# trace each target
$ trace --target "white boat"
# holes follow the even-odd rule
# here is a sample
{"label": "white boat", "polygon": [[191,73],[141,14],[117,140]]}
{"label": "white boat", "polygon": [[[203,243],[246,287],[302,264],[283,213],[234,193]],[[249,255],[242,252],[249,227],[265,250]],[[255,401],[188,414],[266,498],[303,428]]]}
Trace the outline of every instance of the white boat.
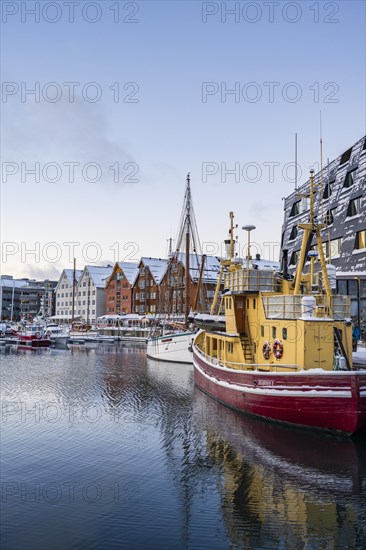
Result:
{"label": "white boat", "polygon": [[193,363],[192,345],[196,332],[186,331],[185,332],[166,334],[162,336],[149,338],[147,345],[147,356],[153,359],[179,363]]}
{"label": "white boat", "polygon": [[111,340],[120,341],[127,341],[142,342],[146,343],[151,331],[150,327],[151,323],[151,317],[130,313],[132,314],[106,315],[97,318],[96,329],[100,337],[105,340],[108,338]]}
{"label": "white boat", "polygon": [[[180,227],[178,233],[176,253],[170,255],[167,272],[170,277],[168,291],[171,296],[169,306],[172,315],[167,314],[164,323],[159,314],[156,319],[156,324],[153,328],[147,343],[147,356],[153,359],[178,363],[193,363],[192,344],[195,334],[189,321],[191,294],[191,275],[190,268],[194,255],[190,255],[191,240],[194,253],[199,247],[199,242],[195,217],[192,204],[190,184],[190,176],[188,173]],[[175,314],[183,313],[184,321],[182,325],[174,329],[171,325],[167,332],[166,327],[173,318]],[[180,282],[178,273],[175,277],[173,272],[177,273],[178,263],[182,263],[183,256],[180,250],[185,247],[184,262],[184,283]],[[201,266],[196,262],[196,268],[200,273],[197,290],[197,299],[203,274],[203,266],[206,256],[201,256]],[[178,307],[181,311],[172,312],[172,304],[175,295],[179,297],[180,302]]]}
{"label": "white boat", "polygon": [[52,344],[59,345],[66,345],[70,338],[69,332],[66,328],[56,324],[52,323],[47,325],[44,329],[44,333],[50,340]]}

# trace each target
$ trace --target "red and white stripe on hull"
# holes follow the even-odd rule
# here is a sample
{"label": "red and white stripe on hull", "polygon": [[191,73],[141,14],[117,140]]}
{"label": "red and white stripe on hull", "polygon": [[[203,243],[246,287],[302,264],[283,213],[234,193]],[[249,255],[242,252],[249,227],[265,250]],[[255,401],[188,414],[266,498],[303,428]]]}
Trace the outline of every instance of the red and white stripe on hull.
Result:
{"label": "red and white stripe on hull", "polygon": [[273,420],[305,427],[344,432],[350,434],[354,433],[366,425],[366,371],[325,371],[317,370],[284,373],[280,372],[240,371],[212,364],[194,347],[193,359],[195,383],[201,389],[231,408]]}

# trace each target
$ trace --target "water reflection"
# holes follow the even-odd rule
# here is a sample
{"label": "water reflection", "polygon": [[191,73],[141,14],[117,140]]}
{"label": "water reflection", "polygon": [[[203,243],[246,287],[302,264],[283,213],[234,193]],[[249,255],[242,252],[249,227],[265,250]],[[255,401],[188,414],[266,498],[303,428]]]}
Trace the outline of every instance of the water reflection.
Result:
{"label": "water reflection", "polygon": [[[29,501],[20,504],[16,493],[5,506],[5,541],[9,548],[119,548],[122,540],[125,548],[287,548],[361,548],[366,538],[366,433],[354,439],[339,439],[269,424],[235,413],[195,388],[192,366],[157,362],[147,359],[145,346],[87,344],[70,346],[70,350],[51,349],[32,351],[9,350],[1,359],[1,392],[9,410],[2,426],[2,479],[18,483],[25,481],[30,488],[36,484],[77,482],[79,488],[98,483],[104,492],[101,500],[93,504],[78,497],[76,505],[65,497],[55,504],[45,499],[35,503],[31,492]],[[133,499],[116,502],[114,490],[116,484],[130,496],[129,489],[134,488]],[[25,526],[21,532],[15,528],[20,524]]]}
{"label": "water reflection", "polygon": [[306,543],[306,548],[361,548],[366,538],[366,442],[365,433],[354,439],[330,437],[315,433],[278,426],[237,414],[216,402],[195,388],[194,397],[194,407],[196,415],[206,433],[207,451],[214,461],[222,470],[222,476],[218,484],[223,514],[233,543],[248,548],[269,547],[296,548]]}

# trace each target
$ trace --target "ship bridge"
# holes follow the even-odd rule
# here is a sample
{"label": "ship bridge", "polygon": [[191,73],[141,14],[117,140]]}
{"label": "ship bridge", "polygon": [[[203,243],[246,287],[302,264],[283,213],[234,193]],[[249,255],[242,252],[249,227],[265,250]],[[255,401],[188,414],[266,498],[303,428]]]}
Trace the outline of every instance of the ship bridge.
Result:
{"label": "ship bridge", "polygon": [[274,271],[266,269],[252,269],[240,268],[233,271],[229,271],[226,275],[224,281],[224,288],[233,292],[241,292],[239,293],[248,292],[250,293],[255,292],[279,292],[281,280],[277,274]]}

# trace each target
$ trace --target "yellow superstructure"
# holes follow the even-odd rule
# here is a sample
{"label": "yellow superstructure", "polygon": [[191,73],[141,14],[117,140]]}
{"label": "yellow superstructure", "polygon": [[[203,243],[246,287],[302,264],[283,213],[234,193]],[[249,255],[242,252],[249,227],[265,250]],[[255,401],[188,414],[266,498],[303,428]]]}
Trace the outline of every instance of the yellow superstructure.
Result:
{"label": "yellow superstructure", "polygon": [[[266,269],[257,269],[247,261],[242,265],[233,259],[233,214],[230,213],[231,224],[230,231],[230,258],[222,262],[222,275],[224,275],[224,290],[218,312],[224,309],[226,324],[226,332],[217,332],[206,330],[197,336],[196,343],[199,350],[213,362],[232,369],[287,372],[320,368],[326,370],[341,368],[352,369],[352,332],[350,318],[350,297],[333,294],[328,275],[329,266],[325,263],[320,235],[322,224],[317,224],[312,213],[313,195],[313,174],[310,176],[310,191],[311,211],[309,223],[299,226],[305,231],[299,261],[294,279],[289,279],[283,274]],[[314,233],[318,244],[320,267],[316,286],[314,279],[314,262],[312,258],[310,273],[303,274],[303,270]],[[213,315],[217,306],[221,278],[220,276],[211,311]]]}

